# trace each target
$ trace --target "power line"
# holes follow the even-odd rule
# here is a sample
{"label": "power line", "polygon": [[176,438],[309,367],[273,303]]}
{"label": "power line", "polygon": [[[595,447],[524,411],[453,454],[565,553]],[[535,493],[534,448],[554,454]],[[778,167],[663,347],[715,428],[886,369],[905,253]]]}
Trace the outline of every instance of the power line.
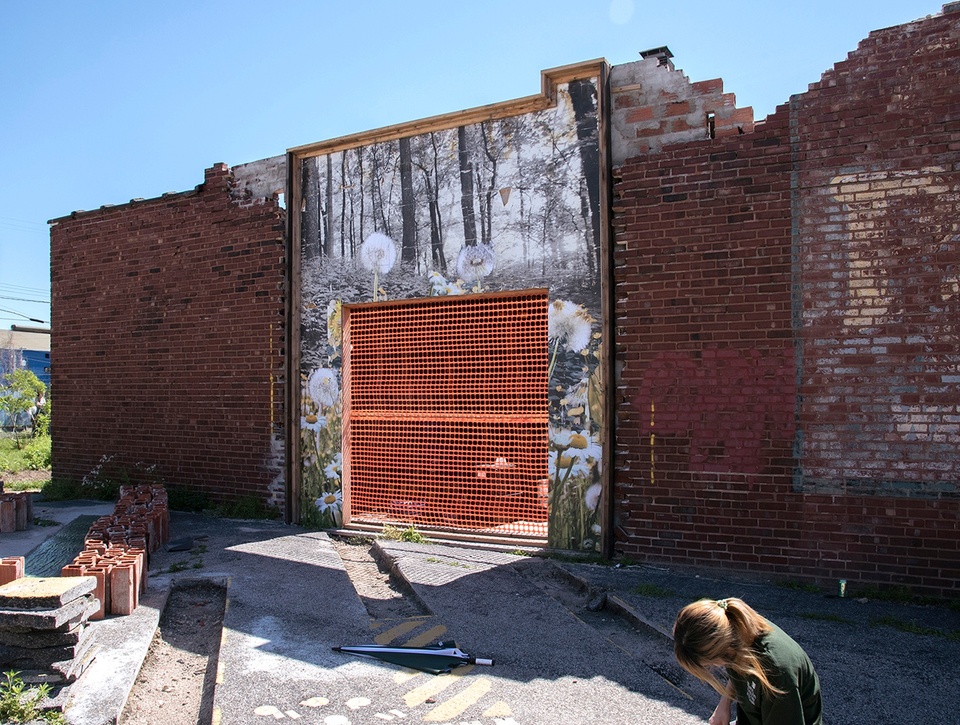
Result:
{"label": "power line", "polygon": [[47,305],[51,304],[49,300],[39,300],[20,298],[10,297],[4,296],[0,296],[0,299],[8,300],[13,301],[19,301],[31,303],[47,304]]}
{"label": "power line", "polygon": [[49,321],[42,320],[30,317],[27,315],[20,313],[16,311],[4,308],[0,308],[0,312],[5,312],[11,314],[17,315],[27,320],[41,324],[49,324]]}
{"label": "power line", "polygon": [[45,288],[29,287],[0,282],[0,291],[13,292],[20,294],[37,293],[49,293],[49,287]]}

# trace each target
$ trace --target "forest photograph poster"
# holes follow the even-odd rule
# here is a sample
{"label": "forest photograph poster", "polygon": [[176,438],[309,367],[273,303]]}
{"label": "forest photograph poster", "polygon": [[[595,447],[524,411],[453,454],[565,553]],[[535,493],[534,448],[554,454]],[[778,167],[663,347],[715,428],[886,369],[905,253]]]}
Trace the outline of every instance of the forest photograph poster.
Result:
{"label": "forest photograph poster", "polygon": [[296,157],[299,188],[299,368],[300,372],[299,505],[301,524],[326,528],[343,525],[344,485],[343,476],[342,305],[534,289],[548,289],[549,327],[544,355],[549,361],[549,442],[545,449],[549,511],[549,543],[560,548],[599,550],[601,538],[601,461],[605,434],[602,314],[603,275],[601,230],[606,222],[602,194],[600,73],[556,84],[550,104],[531,112],[480,119],[474,122]]}

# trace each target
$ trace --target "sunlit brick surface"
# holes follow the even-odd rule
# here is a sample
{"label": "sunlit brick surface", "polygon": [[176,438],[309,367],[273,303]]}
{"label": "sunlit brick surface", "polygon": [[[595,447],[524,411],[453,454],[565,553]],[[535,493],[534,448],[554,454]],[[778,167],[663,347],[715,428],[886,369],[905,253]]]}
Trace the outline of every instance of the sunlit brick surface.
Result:
{"label": "sunlit brick surface", "polygon": [[527,293],[447,298],[347,307],[344,322],[345,479],[349,520],[360,522],[391,522],[528,537],[546,535],[547,427],[547,294]]}

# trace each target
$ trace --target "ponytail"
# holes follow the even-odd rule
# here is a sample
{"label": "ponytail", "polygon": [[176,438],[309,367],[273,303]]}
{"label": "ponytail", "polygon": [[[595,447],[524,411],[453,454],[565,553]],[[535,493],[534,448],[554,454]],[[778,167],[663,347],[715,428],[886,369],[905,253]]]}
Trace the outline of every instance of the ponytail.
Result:
{"label": "ponytail", "polygon": [[742,676],[755,676],[767,693],[778,695],[784,693],[772,684],[753,646],[757,638],[771,631],[771,624],[738,597],[719,600],[700,600],[684,607],[678,615],[674,627],[674,647],[676,659],[683,668],[712,687],[722,695],[736,699],[730,682],[723,684],[711,670],[712,666],[725,666]]}

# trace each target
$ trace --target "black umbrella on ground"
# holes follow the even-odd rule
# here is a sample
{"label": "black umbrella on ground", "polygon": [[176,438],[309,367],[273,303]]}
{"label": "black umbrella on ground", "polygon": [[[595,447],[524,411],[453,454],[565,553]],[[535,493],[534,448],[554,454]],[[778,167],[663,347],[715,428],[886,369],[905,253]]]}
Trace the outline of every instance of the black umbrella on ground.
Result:
{"label": "black umbrella on ground", "polygon": [[454,667],[471,664],[493,666],[493,659],[476,658],[463,652],[454,641],[442,641],[437,644],[421,647],[397,647],[378,645],[335,646],[332,650],[376,659],[434,674],[447,673]]}

